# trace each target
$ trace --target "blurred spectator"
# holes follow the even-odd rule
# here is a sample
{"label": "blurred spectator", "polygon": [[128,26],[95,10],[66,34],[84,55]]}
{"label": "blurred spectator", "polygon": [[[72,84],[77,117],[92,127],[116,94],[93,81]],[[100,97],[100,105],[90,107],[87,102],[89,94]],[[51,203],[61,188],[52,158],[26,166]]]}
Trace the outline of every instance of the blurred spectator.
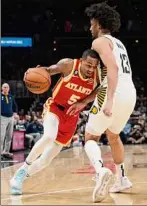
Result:
{"label": "blurred spectator", "polygon": [[86,24],[84,26],[84,31],[87,32],[89,31],[89,26],[90,25]]}
{"label": "blurred spectator", "polygon": [[13,134],[14,117],[16,116],[17,110],[17,106],[15,102],[14,98],[9,92],[10,89],[8,84],[6,83],[5,82],[2,86],[1,101],[1,153],[2,157],[11,158],[14,156],[12,155],[14,154],[10,153],[11,142]]}
{"label": "blurred spectator", "polygon": [[129,138],[132,126],[131,121],[129,120],[126,125],[122,132],[120,133],[120,137],[124,145],[125,143],[126,145],[128,138]]}
{"label": "blurred spectator", "polygon": [[132,128],[130,121],[128,121],[124,129],[123,130],[125,137],[128,138],[130,134],[131,130],[131,126]]}
{"label": "blurred spectator", "polygon": [[142,133],[143,129],[142,126],[138,125],[135,125],[130,134],[130,136],[127,141],[129,143],[135,144],[142,143],[145,141],[145,137],[143,135],[143,131]]}
{"label": "blurred spectator", "polygon": [[14,130],[25,131],[24,120],[20,120],[20,116],[18,115],[17,115],[14,120]]}
{"label": "blurred spectator", "polygon": [[9,84],[11,89],[11,92],[14,96],[16,93],[16,80],[9,80]]}
{"label": "blurred spectator", "polygon": [[131,31],[132,29],[133,21],[132,20],[128,20],[127,27],[128,31]]}
{"label": "blurred spectator", "polygon": [[[139,107],[138,108],[138,112],[139,110],[141,114],[142,112],[142,114],[147,112],[147,108],[144,106],[143,102],[141,102]],[[143,98],[144,99],[139,99],[142,101],[145,99]]]}
{"label": "blurred spectator", "polygon": [[24,120],[25,119],[24,110],[25,109],[21,109],[21,111],[19,113],[20,120]]}
{"label": "blurred spectator", "polygon": [[32,119],[34,119],[34,116],[36,119],[36,115],[35,111],[32,111],[31,114]]}
{"label": "blurred spectator", "polygon": [[[16,87],[17,91],[16,89],[17,93],[18,98],[19,97],[23,97],[24,95],[24,86],[23,81],[19,80],[20,81],[17,81]],[[21,78],[20,77],[20,79],[21,79]]]}
{"label": "blurred spectator", "polygon": [[138,124],[142,126],[143,128],[145,124],[146,114],[144,113],[145,114],[140,115],[138,119]]}
{"label": "blurred spectator", "polygon": [[24,126],[26,130],[31,122],[31,116],[27,115],[25,117],[25,121]]}
{"label": "blurred spectator", "polygon": [[147,123],[146,121],[145,126],[143,131],[143,135],[145,139],[145,143],[147,143]]}
{"label": "blurred spectator", "polygon": [[72,26],[71,22],[68,20],[66,21],[65,22],[64,28],[65,32],[71,32]]}
{"label": "blurred spectator", "polygon": [[42,125],[40,125],[40,123],[38,121],[36,115],[35,117],[34,115],[33,120],[28,126],[26,129],[26,134],[28,134],[32,136],[35,142],[35,143],[41,138],[41,134],[40,133]]}

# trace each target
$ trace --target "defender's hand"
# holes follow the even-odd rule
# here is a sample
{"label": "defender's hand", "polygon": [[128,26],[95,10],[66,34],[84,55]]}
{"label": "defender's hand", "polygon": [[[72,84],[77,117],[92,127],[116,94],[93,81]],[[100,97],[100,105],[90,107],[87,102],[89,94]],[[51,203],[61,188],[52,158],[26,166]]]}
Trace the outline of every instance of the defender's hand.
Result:
{"label": "defender's hand", "polygon": [[85,109],[83,108],[87,105],[85,103],[81,102],[77,102],[75,103],[69,107],[69,108],[66,113],[67,114],[71,116],[71,115],[75,115],[75,114],[83,109]]}
{"label": "defender's hand", "polygon": [[108,100],[106,104],[104,109],[103,110],[103,111],[106,116],[111,117],[112,115],[112,111],[113,101],[112,100]]}

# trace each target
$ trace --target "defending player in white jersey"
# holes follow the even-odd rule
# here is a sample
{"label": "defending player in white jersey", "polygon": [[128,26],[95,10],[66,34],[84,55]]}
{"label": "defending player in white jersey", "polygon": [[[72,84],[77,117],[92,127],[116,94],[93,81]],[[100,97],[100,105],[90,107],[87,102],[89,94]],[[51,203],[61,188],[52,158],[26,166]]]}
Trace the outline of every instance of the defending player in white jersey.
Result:
{"label": "defending player in white jersey", "polygon": [[[86,128],[85,139],[86,141],[85,146],[85,150],[88,156],[96,171],[96,185],[93,194],[93,201],[98,202],[102,201],[105,197],[108,191],[108,186],[111,181],[112,175],[111,171],[108,169],[103,167],[102,163],[100,147],[97,144],[97,140],[99,140],[102,133],[106,132],[111,148],[112,154],[116,168],[116,174],[117,178],[115,183],[110,190],[110,192],[119,192],[132,186],[132,183],[128,179],[125,173],[124,162],[124,148],[119,136],[119,134],[123,129],[133,111],[136,101],[136,91],[134,85],[132,81],[132,73],[127,52],[125,47],[121,41],[111,36],[111,33],[118,31],[120,26],[120,17],[118,13],[113,8],[109,6],[105,3],[100,3],[92,5],[86,9],[87,16],[90,18],[91,25],[90,30],[92,35],[95,39],[92,44],[92,48],[99,54],[101,59],[104,66],[99,72],[99,77],[101,81],[100,89],[92,107],[89,115],[89,119]],[[78,104],[71,107],[74,111],[74,107],[78,108]]]}

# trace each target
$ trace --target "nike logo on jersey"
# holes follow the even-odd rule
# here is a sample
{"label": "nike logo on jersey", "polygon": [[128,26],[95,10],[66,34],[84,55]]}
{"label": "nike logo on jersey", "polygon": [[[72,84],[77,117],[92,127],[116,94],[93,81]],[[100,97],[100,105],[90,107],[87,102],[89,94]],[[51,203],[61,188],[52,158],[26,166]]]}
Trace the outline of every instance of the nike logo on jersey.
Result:
{"label": "nike logo on jersey", "polygon": [[88,80],[88,84],[93,84],[94,82],[93,78],[91,78]]}
{"label": "nike logo on jersey", "polygon": [[65,86],[65,87],[80,93],[88,95],[93,91],[91,89],[83,87],[84,86],[80,86],[76,84],[72,83],[67,83]]}

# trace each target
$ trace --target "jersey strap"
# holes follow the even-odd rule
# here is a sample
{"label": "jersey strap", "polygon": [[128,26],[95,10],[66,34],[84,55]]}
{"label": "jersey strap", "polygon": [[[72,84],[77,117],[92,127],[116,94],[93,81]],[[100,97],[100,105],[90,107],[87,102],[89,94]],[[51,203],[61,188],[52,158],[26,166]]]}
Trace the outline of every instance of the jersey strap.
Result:
{"label": "jersey strap", "polygon": [[73,73],[74,74],[77,69],[78,71],[79,63],[80,65],[80,60],[78,59],[74,59],[74,62],[72,70],[70,74],[66,77],[64,77],[64,82],[66,82],[71,81],[69,80],[73,77]]}

